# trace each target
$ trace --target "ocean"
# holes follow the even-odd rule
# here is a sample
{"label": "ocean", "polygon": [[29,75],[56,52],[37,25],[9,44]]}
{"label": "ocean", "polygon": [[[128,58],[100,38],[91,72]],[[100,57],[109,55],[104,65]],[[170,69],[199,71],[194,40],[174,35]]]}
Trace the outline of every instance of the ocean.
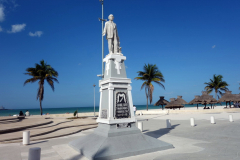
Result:
{"label": "ocean", "polygon": [[[90,112],[94,112],[94,108],[93,106],[91,107],[75,107],[57,108],[43,108],[43,114],[49,113],[50,114],[64,114],[68,112],[71,114],[72,113],[74,113],[74,111],[78,110],[79,113]],[[0,110],[0,116],[18,115],[20,111],[23,111],[24,114],[26,111],[27,110],[29,111],[31,115],[40,115],[40,108],[28,109],[27,108],[25,109],[18,109],[4,110]],[[146,110],[146,105],[136,105],[137,110]],[[148,109],[161,109],[161,106],[156,106],[150,105],[149,104]],[[194,107],[197,105],[185,105],[185,107]],[[99,110],[99,106],[95,107],[95,111],[98,112]],[[201,107],[205,106],[200,104],[197,106]],[[225,106],[225,103],[222,103],[223,106]],[[218,105],[222,105],[220,104],[215,104]],[[209,106],[211,105],[206,105]]]}

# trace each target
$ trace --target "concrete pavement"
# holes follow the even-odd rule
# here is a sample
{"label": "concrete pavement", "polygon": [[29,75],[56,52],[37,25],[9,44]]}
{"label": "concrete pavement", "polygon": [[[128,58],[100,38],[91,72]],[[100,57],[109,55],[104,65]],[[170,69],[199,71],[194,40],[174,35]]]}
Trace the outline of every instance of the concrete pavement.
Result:
{"label": "concrete pavement", "polygon": [[[240,159],[239,155],[240,137],[239,139],[240,131],[240,113],[216,113],[206,114],[181,114],[159,115],[149,115],[138,117],[138,121],[143,121],[143,133],[169,143],[173,144],[175,148],[167,150],[135,156],[123,158],[121,160],[149,160],[153,159],[174,160],[174,159],[181,160],[195,159],[198,160],[202,159],[215,160]],[[87,135],[93,132],[93,128],[89,130],[86,130],[79,133],[63,137],[33,142],[29,146],[24,146],[20,143],[0,144],[0,160],[9,160],[13,159],[16,160],[27,159],[28,155],[28,149],[32,147],[41,147],[42,151],[42,160],[82,160],[87,159],[79,154],[67,145],[69,142],[81,136]],[[166,119],[171,119],[172,129],[166,129]],[[196,125],[195,127],[190,127],[190,117],[194,117]],[[216,124],[210,124],[210,116],[215,116],[216,120]],[[228,114],[233,114],[234,122],[228,122]]]}

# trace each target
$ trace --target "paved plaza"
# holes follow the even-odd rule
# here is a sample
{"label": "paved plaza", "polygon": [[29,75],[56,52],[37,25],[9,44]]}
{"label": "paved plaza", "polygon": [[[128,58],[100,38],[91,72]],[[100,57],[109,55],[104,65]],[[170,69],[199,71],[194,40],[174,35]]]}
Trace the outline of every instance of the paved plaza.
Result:
{"label": "paved plaza", "polygon": [[[153,160],[151,159],[160,160],[190,160],[194,159],[198,160],[203,159],[213,160],[240,159],[239,151],[240,143],[240,113],[233,112],[235,113],[197,113],[161,115],[150,115],[138,116],[138,121],[143,121],[143,133],[174,145],[175,148],[167,150],[129,157],[119,159],[121,160]],[[30,145],[25,146],[20,143],[16,143],[0,144],[0,160],[27,160],[29,147],[41,147],[41,160],[85,160],[86,158],[68,146],[68,143],[73,140],[92,133],[94,129],[89,129],[76,134],[57,138],[38,141],[32,141]],[[171,119],[172,128],[167,130],[166,126],[166,119]],[[190,118],[194,116],[196,125],[195,127],[190,127]],[[210,116],[215,116],[216,124],[210,124]],[[234,122],[229,122],[228,117],[229,114],[233,114]]]}

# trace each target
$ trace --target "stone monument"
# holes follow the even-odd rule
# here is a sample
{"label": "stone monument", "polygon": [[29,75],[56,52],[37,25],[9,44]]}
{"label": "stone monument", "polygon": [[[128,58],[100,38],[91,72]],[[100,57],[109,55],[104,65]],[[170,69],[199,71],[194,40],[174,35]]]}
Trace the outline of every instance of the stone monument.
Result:
{"label": "stone monument", "polygon": [[105,63],[105,70],[103,79],[99,81],[100,93],[99,115],[97,119],[98,126],[93,133],[70,142],[69,145],[83,155],[89,159],[112,159],[125,157],[173,148],[172,145],[143,134],[136,126],[136,121],[133,110],[131,79],[127,78],[124,62],[127,58],[121,53],[119,45],[119,39],[117,31],[116,24],[112,22],[113,18],[113,15],[109,15],[109,21],[105,25],[103,35],[107,34],[109,49],[109,53],[103,60]]}

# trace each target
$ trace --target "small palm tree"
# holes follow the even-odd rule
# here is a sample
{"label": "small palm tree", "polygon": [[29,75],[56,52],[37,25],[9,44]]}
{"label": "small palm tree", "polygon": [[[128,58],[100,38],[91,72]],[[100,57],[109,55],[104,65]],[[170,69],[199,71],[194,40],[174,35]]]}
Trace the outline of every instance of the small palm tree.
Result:
{"label": "small palm tree", "polygon": [[142,80],[144,81],[141,87],[142,90],[145,86],[145,92],[147,100],[147,111],[148,109],[148,98],[150,102],[151,105],[152,101],[152,95],[154,90],[154,86],[153,86],[152,82],[154,82],[158,84],[165,89],[164,85],[160,82],[165,82],[163,75],[159,70],[157,66],[155,65],[150,64],[146,65],[146,63],[143,68],[143,71],[139,71],[137,72],[139,77],[135,77],[136,80]]}
{"label": "small palm tree", "polygon": [[44,81],[46,80],[51,87],[54,92],[54,81],[58,83],[59,83],[57,79],[56,79],[58,76],[58,72],[53,69],[50,65],[47,65],[43,60],[39,62],[41,63],[39,64],[35,63],[35,68],[27,68],[26,71],[28,72],[24,74],[32,76],[32,78],[28,79],[24,82],[24,85],[31,82],[31,83],[35,82],[39,80],[38,85],[39,83],[39,87],[37,95],[37,101],[39,98],[40,106],[40,111],[42,116],[42,103],[44,92]]}
{"label": "small palm tree", "polygon": [[210,79],[210,82],[205,82],[204,84],[208,85],[205,88],[205,89],[208,93],[208,94],[212,92],[213,91],[215,91],[215,98],[216,100],[218,96],[218,99],[220,94],[222,96],[223,95],[222,91],[225,91],[223,92],[230,90],[226,87],[229,86],[226,81],[222,81],[223,77],[222,75],[217,75],[217,77],[215,73],[213,76],[213,79]]}

